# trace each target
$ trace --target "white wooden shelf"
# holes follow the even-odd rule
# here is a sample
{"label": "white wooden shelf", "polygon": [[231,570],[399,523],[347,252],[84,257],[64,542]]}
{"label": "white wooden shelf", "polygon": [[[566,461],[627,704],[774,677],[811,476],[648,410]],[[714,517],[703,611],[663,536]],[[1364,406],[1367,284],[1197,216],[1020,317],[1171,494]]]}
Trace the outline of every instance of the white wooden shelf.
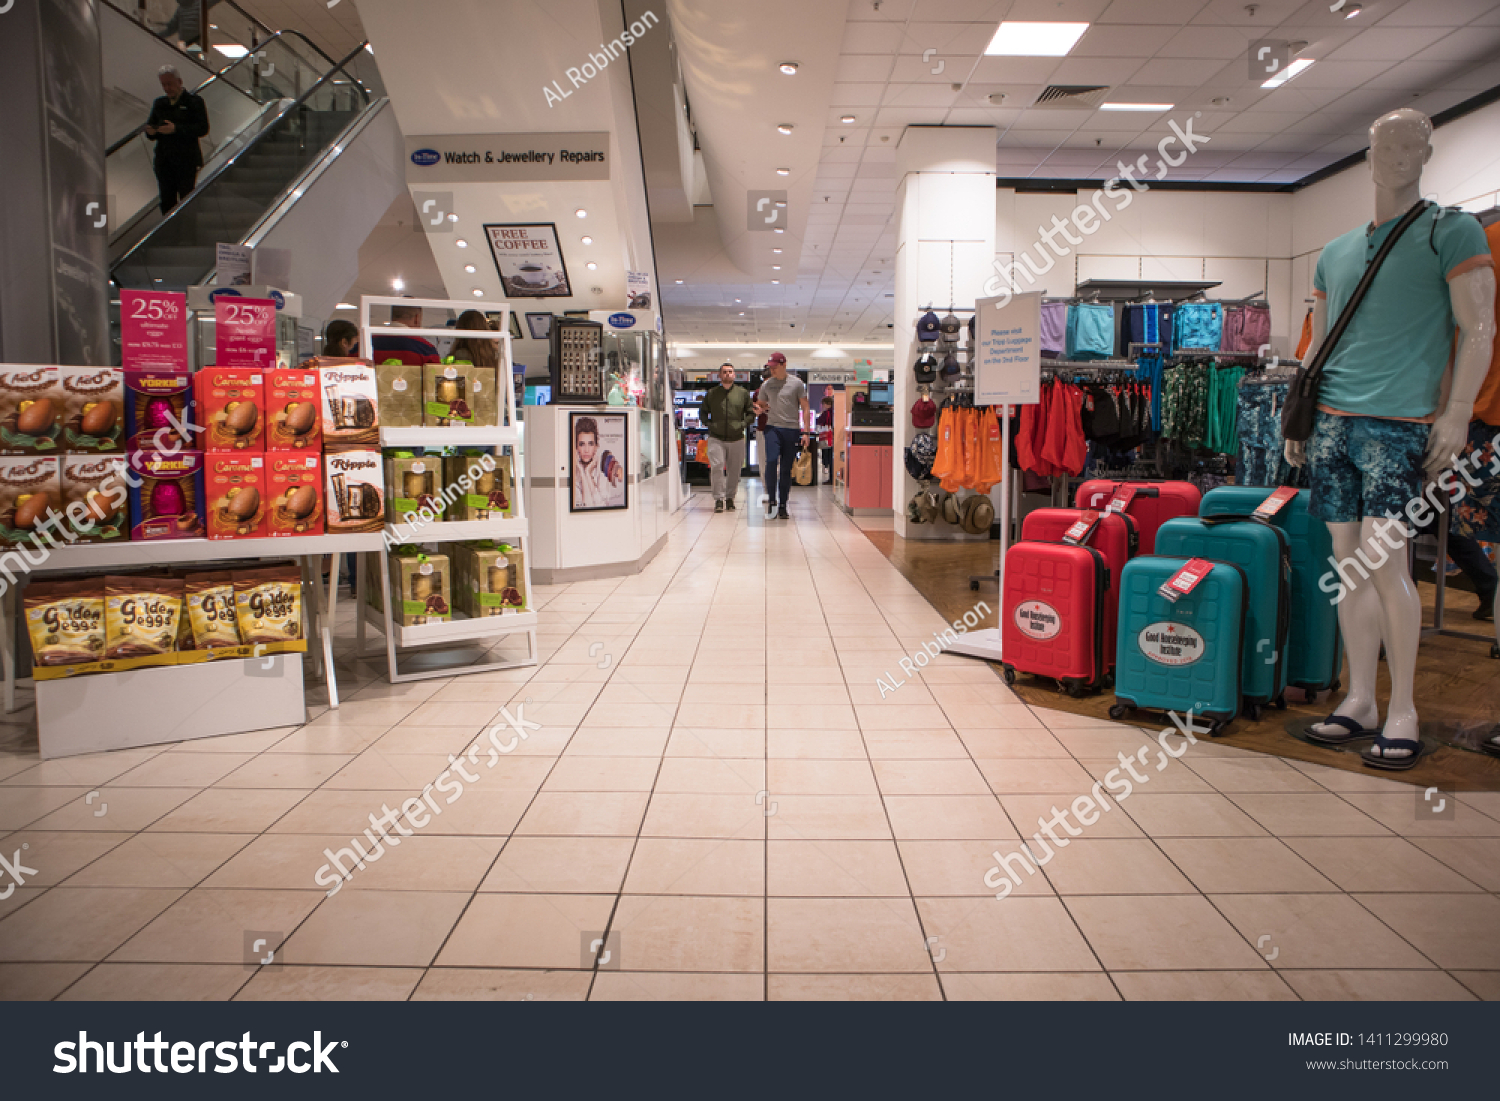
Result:
{"label": "white wooden shelf", "polygon": [[522,441],[519,427],[511,426],[383,426],[380,430],[381,447],[411,447],[486,446],[517,445]]}
{"label": "white wooden shelf", "polygon": [[130,542],[78,544],[60,547],[50,553],[45,562],[29,571],[39,573],[66,570],[150,566],[232,559],[269,559],[328,554],[356,553],[379,549],[382,545],[381,533],[347,535],[295,536],[276,538],[213,540],[203,539],[154,540]]}
{"label": "white wooden shelf", "polygon": [[490,539],[500,541],[523,539],[528,535],[528,525],[525,519],[510,518],[498,520],[464,521],[447,521],[421,525],[387,524],[385,530],[394,542],[418,544]]}

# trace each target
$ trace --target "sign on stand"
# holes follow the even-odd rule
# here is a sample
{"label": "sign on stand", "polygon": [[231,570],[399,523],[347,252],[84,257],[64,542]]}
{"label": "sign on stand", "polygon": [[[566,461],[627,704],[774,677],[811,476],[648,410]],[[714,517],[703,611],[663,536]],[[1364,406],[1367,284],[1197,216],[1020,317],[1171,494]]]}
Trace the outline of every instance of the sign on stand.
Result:
{"label": "sign on stand", "polygon": [[121,294],[121,312],[122,366],[126,368],[161,369],[172,371],[186,370],[188,362],[187,350],[186,295],[182,293],[122,289]]}
{"label": "sign on stand", "polygon": [[276,303],[270,299],[234,298],[215,298],[216,342],[216,365],[230,367],[253,367],[267,369],[276,366]]}
{"label": "sign on stand", "polygon": [[1040,291],[1017,295],[977,300],[976,305],[976,335],[978,346],[976,368],[975,403],[982,405],[1015,405],[1034,404],[1040,402]]}

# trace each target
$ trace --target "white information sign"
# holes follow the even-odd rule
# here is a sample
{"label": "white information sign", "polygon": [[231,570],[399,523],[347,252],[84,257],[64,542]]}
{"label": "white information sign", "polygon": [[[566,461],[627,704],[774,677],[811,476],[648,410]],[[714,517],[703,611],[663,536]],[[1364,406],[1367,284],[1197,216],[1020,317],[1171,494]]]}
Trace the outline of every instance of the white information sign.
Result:
{"label": "white information sign", "polygon": [[976,335],[978,347],[976,370],[975,403],[981,405],[1021,405],[1038,403],[1040,399],[1040,291],[1017,295],[977,300],[976,305]]}

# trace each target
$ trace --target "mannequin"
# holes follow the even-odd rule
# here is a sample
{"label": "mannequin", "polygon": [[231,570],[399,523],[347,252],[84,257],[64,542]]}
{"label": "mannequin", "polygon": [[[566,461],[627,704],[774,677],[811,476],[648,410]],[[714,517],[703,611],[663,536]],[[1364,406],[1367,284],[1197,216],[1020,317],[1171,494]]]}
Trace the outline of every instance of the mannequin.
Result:
{"label": "mannequin", "polygon": [[[1313,740],[1336,745],[1376,735],[1363,760],[1372,767],[1397,770],[1414,766],[1420,753],[1419,726],[1413,695],[1415,662],[1421,631],[1421,601],[1409,573],[1404,526],[1390,522],[1424,486],[1453,464],[1466,445],[1475,399],[1489,369],[1495,330],[1495,274],[1482,230],[1471,216],[1432,208],[1408,229],[1392,252],[1327,365],[1313,438],[1306,443],[1286,442],[1286,459],[1298,467],[1312,459],[1313,514],[1327,521],[1336,557],[1343,562],[1363,551],[1369,579],[1356,575],[1337,608],[1350,668],[1348,695],[1330,716],[1307,731]],[[1311,354],[1327,335],[1331,296],[1336,309],[1346,300],[1371,256],[1398,219],[1421,199],[1420,172],[1432,156],[1430,119],[1413,109],[1400,109],[1379,117],[1371,127],[1369,161],[1375,188],[1374,222],[1328,243],[1319,259]],[[1380,728],[1376,678],[1382,639],[1392,686],[1385,724]],[[1395,348],[1389,338],[1393,326],[1406,326]],[[1452,351],[1451,376],[1443,378]]]}

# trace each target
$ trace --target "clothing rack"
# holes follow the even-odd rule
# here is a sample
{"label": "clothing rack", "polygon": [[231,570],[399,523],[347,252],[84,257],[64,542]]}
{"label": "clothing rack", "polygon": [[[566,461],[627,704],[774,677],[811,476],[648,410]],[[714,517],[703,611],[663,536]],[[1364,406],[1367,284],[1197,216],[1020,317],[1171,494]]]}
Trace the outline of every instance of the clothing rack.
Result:
{"label": "clothing rack", "polygon": [[[1421,628],[1421,638],[1435,634],[1491,643],[1490,657],[1500,659],[1500,636],[1493,634],[1485,635],[1445,627],[1446,564],[1451,522],[1451,508],[1443,508],[1438,515],[1437,545],[1434,566],[1435,590],[1432,626]],[[1412,553],[1415,558],[1415,540],[1412,540]]]}
{"label": "clothing rack", "polygon": [[[946,308],[949,313],[959,314],[960,313],[968,313],[972,314],[976,312],[975,307],[964,307],[949,305]],[[924,314],[927,312],[935,312],[946,307],[930,305],[918,307],[919,314]]]}

